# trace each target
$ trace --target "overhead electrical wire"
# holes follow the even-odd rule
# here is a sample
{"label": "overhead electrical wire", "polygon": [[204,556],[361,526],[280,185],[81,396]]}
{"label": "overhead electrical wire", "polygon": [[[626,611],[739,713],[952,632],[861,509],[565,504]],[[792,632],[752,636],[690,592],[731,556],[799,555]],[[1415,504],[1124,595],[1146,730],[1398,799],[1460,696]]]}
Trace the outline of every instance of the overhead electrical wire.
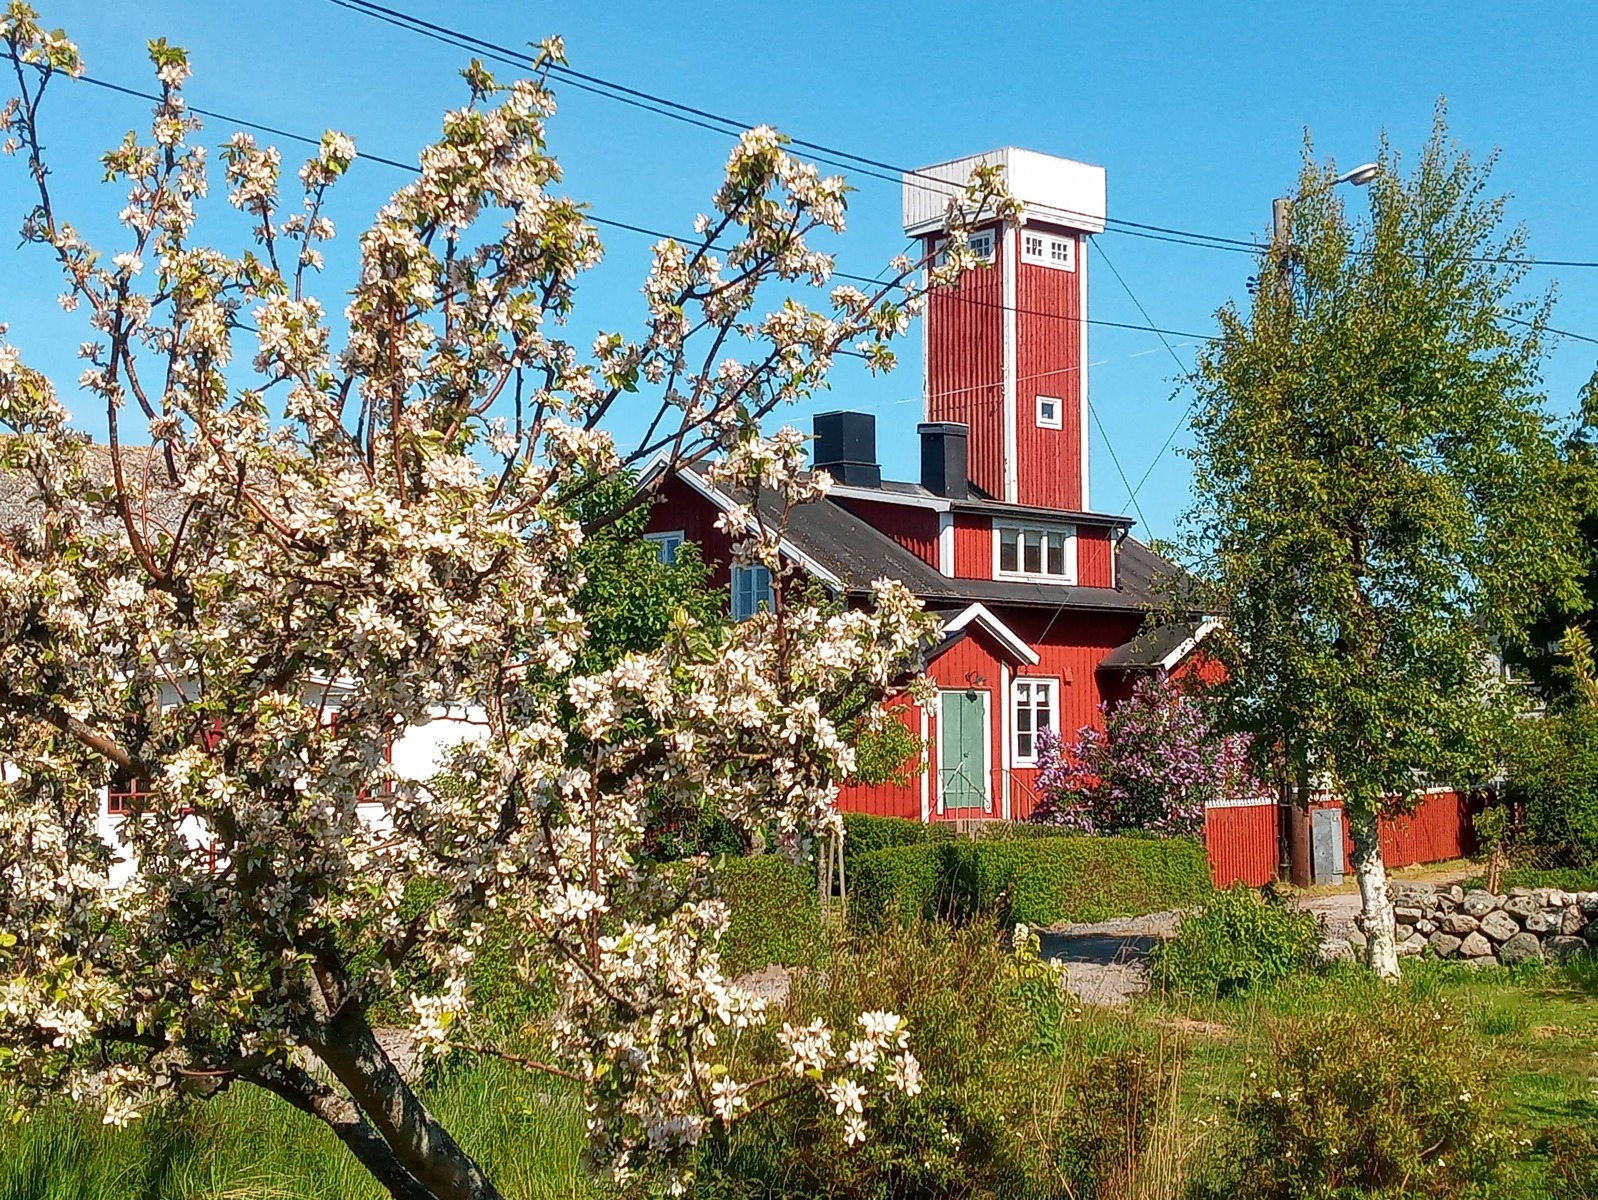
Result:
{"label": "overhead electrical wire", "polygon": [[[736,136],[754,125],[560,64],[544,64],[544,69],[583,90],[719,133]],[[339,7],[452,46],[523,68],[538,68],[538,61],[530,54],[371,0],[328,0]],[[860,173],[889,182],[914,186],[923,179],[927,188],[946,194],[952,184],[949,180],[830,145],[793,137],[790,144]],[[1134,221],[1128,219],[1059,209],[1064,214],[1104,221],[1107,231],[1196,246],[1256,254],[1259,244],[1243,239]],[[1598,269],[1598,260],[1548,259],[1471,255],[1467,261],[1508,265]]]}

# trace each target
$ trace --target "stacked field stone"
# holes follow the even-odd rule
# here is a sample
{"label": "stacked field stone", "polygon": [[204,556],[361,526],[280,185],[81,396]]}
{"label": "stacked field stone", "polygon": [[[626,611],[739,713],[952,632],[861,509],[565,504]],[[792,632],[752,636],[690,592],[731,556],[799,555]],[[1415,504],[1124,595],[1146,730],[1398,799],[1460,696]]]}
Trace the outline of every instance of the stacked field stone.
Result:
{"label": "stacked field stone", "polygon": [[[1413,955],[1428,951],[1440,958],[1485,962],[1495,960],[1507,965],[1529,960],[1562,960],[1598,949],[1598,892],[1569,892],[1548,888],[1513,888],[1504,896],[1485,891],[1417,884],[1397,884],[1392,887],[1399,955]],[[1356,952],[1366,944],[1360,917],[1348,939]]]}

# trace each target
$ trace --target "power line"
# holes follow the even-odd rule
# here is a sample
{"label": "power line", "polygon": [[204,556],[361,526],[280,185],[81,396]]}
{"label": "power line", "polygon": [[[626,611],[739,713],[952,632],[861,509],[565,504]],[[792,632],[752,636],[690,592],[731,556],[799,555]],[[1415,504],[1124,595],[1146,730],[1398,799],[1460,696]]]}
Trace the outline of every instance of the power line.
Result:
{"label": "power line", "polygon": [[[1108,255],[1095,241],[1095,248],[1123,289],[1151,328],[1155,325],[1153,319]],[[1156,330],[1162,344],[1173,359],[1180,371],[1186,371],[1186,366],[1166,339],[1163,332]]]}
{"label": "power line", "polygon": [[[712,131],[734,136],[755,125],[560,64],[543,64],[545,69],[583,90]],[[338,6],[440,42],[519,67],[537,68],[540,64],[528,53],[368,0],[330,0]],[[858,173],[894,183],[915,186],[915,180],[927,181],[920,186],[946,194],[954,184],[939,177],[829,145],[794,137],[790,143]],[[1208,248],[1256,254],[1260,248],[1254,241],[1062,209],[1067,215],[1105,221],[1107,231]],[[1492,256],[1469,256],[1467,261],[1493,264],[1598,269],[1598,260],[1513,258]]]}
{"label": "power line", "polygon": [[[369,0],[329,0],[337,6],[427,38],[519,68],[547,70],[579,90],[606,97],[655,114],[730,136],[737,136],[757,123],[739,120],[560,64],[541,64],[529,53]],[[946,194],[957,185],[937,176],[822,143],[791,136],[790,143],[833,165],[900,186],[907,184]],[[1059,212],[1120,227],[1110,231],[1160,240],[1254,252],[1253,242],[1060,208]]]}
{"label": "power line", "polygon": [[[1138,325],[1130,323],[1074,316],[1011,306],[1016,313],[1050,319],[1207,341],[1208,335]],[[310,146],[320,146],[321,138],[282,129],[223,112],[187,105],[187,109],[195,114]],[[683,240],[680,236],[633,223],[600,216],[586,211],[585,218],[598,225],[659,239]],[[77,80],[120,94],[159,103],[162,98],[158,95],[83,74]],[[355,162],[366,160],[414,174],[420,173],[417,166],[379,155],[358,151]],[[832,277],[875,286],[882,286],[881,271],[876,278],[856,273],[835,271]],[[957,302],[983,307],[1004,308],[1004,305],[949,293],[949,298]]]}

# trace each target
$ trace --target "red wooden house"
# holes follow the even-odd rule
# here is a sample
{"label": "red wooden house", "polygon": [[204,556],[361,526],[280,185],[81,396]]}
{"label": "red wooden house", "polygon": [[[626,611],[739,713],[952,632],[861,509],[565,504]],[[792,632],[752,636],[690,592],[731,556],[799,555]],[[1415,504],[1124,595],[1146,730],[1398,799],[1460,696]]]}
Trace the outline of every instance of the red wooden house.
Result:
{"label": "red wooden house", "polygon": [[[932,821],[1027,818],[1037,802],[1037,733],[1045,728],[1068,736],[1086,724],[1102,724],[1101,706],[1127,696],[1138,672],[1203,670],[1194,652],[1214,624],[1198,614],[1169,618],[1178,569],[1131,536],[1131,518],[1092,510],[1088,487],[1087,326],[1089,235],[1104,229],[1105,182],[1103,168],[1009,147],[980,157],[1003,164],[1010,189],[1025,209],[1020,225],[977,227],[969,240],[986,265],[932,296],[926,313],[919,479],[884,481],[877,459],[875,417],[859,412],[830,412],[815,417],[813,462],[836,480],[827,501],[794,510],[783,549],[787,559],[846,601],[865,602],[873,579],[896,576],[942,618],[942,636],[925,664],[937,701],[901,706],[902,719],[929,745],[929,769],[904,785],[845,785],[838,802],[846,810]],[[691,468],[660,482],[647,533],[668,559],[684,540],[696,543],[739,618],[778,601],[765,568],[731,568],[731,540],[714,526],[719,513],[739,500]],[[1218,883],[1270,881],[1284,858],[1281,815],[1274,798],[1212,810],[1206,825],[1212,868]],[[904,229],[928,255],[939,252],[946,205],[979,160],[969,157],[907,174],[903,192]]]}
{"label": "red wooden house", "polygon": [[[1011,190],[1027,209],[1023,225],[978,227],[970,241],[988,265],[966,273],[956,288],[934,294],[927,313],[920,479],[883,481],[875,452],[875,419],[866,413],[836,412],[816,416],[814,461],[837,481],[828,501],[796,512],[788,531],[790,558],[838,594],[858,598],[883,574],[900,578],[943,618],[943,636],[926,667],[940,691],[936,706],[908,709],[906,719],[935,746],[933,769],[907,787],[845,787],[839,802],[848,809],[931,820],[978,817],[1024,818],[1035,804],[1036,732],[1043,727],[1068,733],[1099,719],[1100,704],[1125,694],[1136,671],[1180,666],[1206,630],[1197,620],[1138,637],[1171,566],[1130,535],[1130,517],[1092,511],[1089,504],[1085,324],[1089,234],[1104,228],[1103,168],[1008,148],[983,157],[1004,163]],[[664,484],[648,532],[668,555],[679,538],[695,542],[730,591],[735,616],[775,600],[761,568],[729,570],[730,540],[714,528],[715,517],[735,499],[687,469]],[[928,254],[938,253],[945,205],[977,161],[965,158],[906,176],[903,223]]]}

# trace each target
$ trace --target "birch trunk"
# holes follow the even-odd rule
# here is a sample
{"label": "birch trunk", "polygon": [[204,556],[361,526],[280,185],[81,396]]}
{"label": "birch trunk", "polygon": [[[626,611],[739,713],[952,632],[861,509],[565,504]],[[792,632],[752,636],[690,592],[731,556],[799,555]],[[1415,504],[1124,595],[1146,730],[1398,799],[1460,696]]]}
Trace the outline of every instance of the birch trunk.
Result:
{"label": "birch trunk", "polygon": [[1364,931],[1367,941],[1367,963],[1379,978],[1397,979],[1400,973],[1396,948],[1396,924],[1379,839],[1378,817],[1374,811],[1361,806],[1357,812],[1344,805],[1354,849],[1353,863],[1361,896]]}

